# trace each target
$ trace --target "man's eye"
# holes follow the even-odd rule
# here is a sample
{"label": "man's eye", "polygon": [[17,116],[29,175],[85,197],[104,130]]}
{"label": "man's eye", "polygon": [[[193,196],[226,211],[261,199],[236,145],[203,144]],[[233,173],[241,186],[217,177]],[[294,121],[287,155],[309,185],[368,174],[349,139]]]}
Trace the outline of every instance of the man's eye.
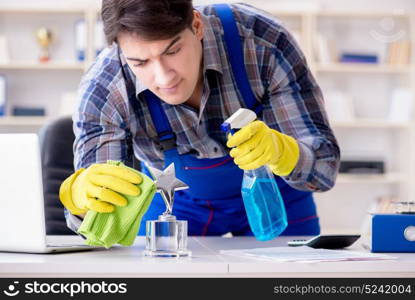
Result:
{"label": "man's eye", "polygon": [[138,67],[146,65],[145,64],[145,62],[140,62],[142,63],[133,64],[133,67]]}
{"label": "man's eye", "polygon": [[182,49],[180,48],[177,49],[169,52],[166,52],[166,55],[173,55],[177,53]]}

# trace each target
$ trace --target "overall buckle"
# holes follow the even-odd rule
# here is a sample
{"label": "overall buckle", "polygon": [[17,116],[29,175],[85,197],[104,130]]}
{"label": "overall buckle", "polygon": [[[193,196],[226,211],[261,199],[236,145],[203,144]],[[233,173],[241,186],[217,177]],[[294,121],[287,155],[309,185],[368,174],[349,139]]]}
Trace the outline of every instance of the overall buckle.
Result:
{"label": "overall buckle", "polygon": [[170,133],[159,134],[159,142],[162,148],[162,151],[166,151],[172,149],[176,147],[176,136],[175,134],[170,132]]}

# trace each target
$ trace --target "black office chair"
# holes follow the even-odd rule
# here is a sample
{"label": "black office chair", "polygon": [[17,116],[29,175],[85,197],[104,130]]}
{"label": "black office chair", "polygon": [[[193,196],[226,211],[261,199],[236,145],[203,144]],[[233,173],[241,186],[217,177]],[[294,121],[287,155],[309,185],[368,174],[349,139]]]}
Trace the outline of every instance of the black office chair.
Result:
{"label": "black office chair", "polygon": [[72,124],[72,120],[70,116],[57,119],[46,125],[39,132],[41,152],[43,182],[43,186],[45,205],[46,233],[52,235],[70,235],[75,233],[66,226],[66,221],[64,215],[64,208],[59,199],[59,189],[61,184],[68,176],[74,172],[73,161],[73,151],[72,147],[75,138],[73,133]]}

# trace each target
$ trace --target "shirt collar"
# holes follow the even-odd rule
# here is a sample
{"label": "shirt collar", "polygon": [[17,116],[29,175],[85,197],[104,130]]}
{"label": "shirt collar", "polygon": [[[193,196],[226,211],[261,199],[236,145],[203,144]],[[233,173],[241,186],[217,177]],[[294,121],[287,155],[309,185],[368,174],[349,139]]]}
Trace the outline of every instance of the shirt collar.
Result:
{"label": "shirt collar", "polygon": [[202,18],[204,25],[203,49],[203,69],[205,73],[207,69],[208,70],[214,70],[222,74],[223,72],[221,58],[219,51],[219,46],[215,36],[220,36],[219,34],[215,33],[211,22],[215,21],[214,16],[206,16],[202,14]]}
{"label": "shirt collar", "polygon": [[136,95],[138,95],[144,91],[148,89],[146,86],[137,79],[136,80],[135,85],[136,91]]}

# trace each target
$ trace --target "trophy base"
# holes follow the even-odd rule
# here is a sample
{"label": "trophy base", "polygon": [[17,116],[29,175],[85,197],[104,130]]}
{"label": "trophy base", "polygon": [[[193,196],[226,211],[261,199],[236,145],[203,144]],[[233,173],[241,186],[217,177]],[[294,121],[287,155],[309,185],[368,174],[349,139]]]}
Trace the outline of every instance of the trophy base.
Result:
{"label": "trophy base", "polygon": [[187,221],[183,220],[176,220],[175,216],[169,215],[162,215],[156,220],[146,221],[146,248],[144,252],[144,256],[159,257],[190,257],[192,252],[187,249]]}
{"label": "trophy base", "polygon": [[42,56],[40,57],[39,58],[39,62],[42,63],[46,63],[50,61],[50,57]]}
{"label": "trophy base", "polygon": [[153,251],[149,250],[145,250],[144,253],[145,256],[154,257],[190,257],[191,255],[191,251],[173,251],[157,250]]}

